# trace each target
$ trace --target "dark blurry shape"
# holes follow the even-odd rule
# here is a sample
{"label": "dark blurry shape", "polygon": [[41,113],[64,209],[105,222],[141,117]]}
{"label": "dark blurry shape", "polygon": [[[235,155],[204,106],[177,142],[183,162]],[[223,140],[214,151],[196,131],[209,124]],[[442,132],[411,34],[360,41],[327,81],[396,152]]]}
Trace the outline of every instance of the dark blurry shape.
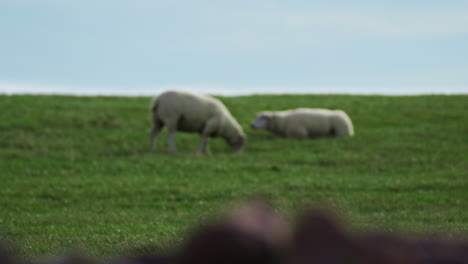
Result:
{"label": "dark blurry shape", "polygon": [[412,242],[409,247],[410,251],[414,253],[415,257],[418,259],[418,263],[437,264],[468,264],[468,241],[459,240],[443,238],[420,238]]}
{"label": "dark blurry shape", "polygon": [[153,243],[148,244],[140,244],[126,250],[124,256],[118,256],[112,259],[106,263],[119,264],[161,264],[174,263],[172,253],[171,255],[168,248],[161,248],[159,244]]}
{"label": "dark blurry shape", "polygon": [[[43,259],[35,263],[44,264],[92,264],[96,263],[119,264],[209,264],[217,263],[232,264],[372,264],[468,264],[468,241],[437,237],[412,237],[399,234],[372,232],[352,232],[330,211],[316,208],[308,210],[298,218],[297,223],[293,229],[283,218],[273,213],[270,207],[259,201],[232,211],[217,221],[207,224],[188,236],[185,242],[180,248],[169,255],[162,255],[156,247],[132,256],[117,257],[105,262],[98,261],[79,253],[70,254],[63,257]],[[0,248],[0,264],[14,264],[19,263],[3,244]]]}
{"label": "dark blurry shape", "polygon": [[56,257],[51,257],[45,258],[37,262],[39,264],[96,264],[100,263],[96,260],[90,257],[78,252],[72,252],[74,253],[69,253],[68,255]]}
{"label": "dark blurry shape", "polygon": [[317,264],[360,263],[365,264],[370,263],[406,263],[399,258],[398,254],[392,254],[382,248],[374,247],[369,244],[357,239],[350,233],[346,231],[330,213],[320,209],[307,211],[299,220],[298,225],[295,230],[290,255],[290,259],[287,263],[294,264],[317,263]]}
{"label": "dark blurry shape", "polygon": [[355,235],[358,243],[362,244],[369,252],[378,252],[380,257],[386,257],[392,261],[385,263],[419,263],[417,256],[413,253],[409,247],[409,239],[395,234],[381,233],[367,233],[365,234]]}
{"label": "dark blurry shape", "polygon": [[154,254],[147,254],[149,255],[144,255],[136,257],[124,257],[116,258],[108,262],[105,263],[109,264],[170,264],[174,263],[174,261],[171,257],[165,256],[161,256]]}
{"label": "dark blurry shape", "polygon": [[369,263],[420,264],[457,264],[468,263],[468,242],[440,239],[434,239],[412,238],[396,234],[382,233],[371,233],[355,234],[345,229],[330,212],[319,209],[314,209],[306,212],[299,220],[294,232],[288,264],[297,264],[314,263],[319,264],[358,263],[365,264]]}
{"label": "dark blurry shape", "polygon": [[194,233],[183,247],[177,259],[177,264],[200,263],[207,263],[205,264],[218,263],[230,264],[238,263],[253,264],[282,263],[283,256],[289,237],[288,225],[279,217],[273,214],[270,208],[260,203],[257,203],[252,205],[241,208],[228,215],[223,221],[205,227]]}
{"label": "dark blurry shape", "polygon": [[0,264],[12,264],[19,263],[19,262],[15,255],[14,256],[13,248],[11,244],[12,243],[8,243],[0,239]]}

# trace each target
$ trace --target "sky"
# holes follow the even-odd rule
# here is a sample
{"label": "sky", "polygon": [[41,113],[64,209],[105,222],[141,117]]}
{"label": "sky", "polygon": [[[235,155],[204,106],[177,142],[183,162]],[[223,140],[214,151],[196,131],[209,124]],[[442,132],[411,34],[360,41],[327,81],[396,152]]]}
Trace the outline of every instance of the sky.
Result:
{"label": "sky", "polygon": [[301,1],[249,0],[228,1],[146,0],[0,0],[0,93],[54,91],[58,93],[154,93],[166,89],[182,89],[207,91],[213,93],[225,91],[245,93],[252,91],[267,92],[321,92],[356,93],[367,91],[375,94],[381,91],[452,93],[468,93],[468,0],[384,0],[380,1],[360,0]]}

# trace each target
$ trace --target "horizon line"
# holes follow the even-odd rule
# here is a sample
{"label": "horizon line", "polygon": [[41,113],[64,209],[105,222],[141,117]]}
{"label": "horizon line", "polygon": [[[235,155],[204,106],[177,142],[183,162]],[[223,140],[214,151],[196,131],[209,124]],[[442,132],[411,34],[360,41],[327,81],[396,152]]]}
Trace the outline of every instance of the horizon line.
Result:
{"label": "horizon line", "polygon": [[132,88],[112,86],[84,86],[50,85],[4,82],[0,82],[0,95],[47,95],[92,96],[118,96],[129,97],[154,96],[166,90],[177,90],[221,96],[234,96],[294,94],[334,94],[357,95],[386,95],[390,96],[407,95],[463,95],[468,94],[468,85],[412,85],[344,85],[243,85],[183,84],[157,85]]}

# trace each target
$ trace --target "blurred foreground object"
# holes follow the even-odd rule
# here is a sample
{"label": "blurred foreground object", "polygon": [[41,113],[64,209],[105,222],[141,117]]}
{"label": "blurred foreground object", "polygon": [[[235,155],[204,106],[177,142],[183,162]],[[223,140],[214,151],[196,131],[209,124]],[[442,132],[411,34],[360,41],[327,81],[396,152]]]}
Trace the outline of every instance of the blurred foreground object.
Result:
{"label": "blurred foreground object", "polygon": [[[281,217],[275,214],[270,207],[258,202],[243,206],[228,213],[216,221],[210,222],[190,233],[180,247],[173,250],[171,254],[163,256],[156,252],[130,257],[117,257],[105,262],[100,262],[84,256],[74,255],[40,261],[39,264],[79,264],[98,263],[121,264],[210,264],[214,263],[231,264],[341,264],[349,263],[369,264],[373,263],[386,264],[468,264],[468,241],[452,239],[441,237],[412,237],[401,234],[354,232],[347,229],[334,214],[326,210],[314,208],[307,210],[296,219],[295,225],[291,225]],[[10,253],[0,248],[0,263],[16,264]]]}

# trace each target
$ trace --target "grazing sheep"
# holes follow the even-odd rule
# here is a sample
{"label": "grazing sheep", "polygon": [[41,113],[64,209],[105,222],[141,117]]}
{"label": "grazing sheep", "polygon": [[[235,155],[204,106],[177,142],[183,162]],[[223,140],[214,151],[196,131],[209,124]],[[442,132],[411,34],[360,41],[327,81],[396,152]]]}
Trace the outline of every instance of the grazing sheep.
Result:
{"label": "grazing sheep", "polygon": [[154,138],[164,126],[168,126],[168,134],[167,138],[169,151],[176,152],[176,147],[174,141],[174,135],[175,131],[194,132],[199,133],[201,137],[199,146],[197,150],[197,155],[204,151],[209,152],[207,143],[209,137],[223,137],[234,152],[240,151],[245,143],[246,136],[239,124],[222,102],[207,95],[195,94],[178,91],[168,91],[161,94],[154,99],[151,106],[151,111],[152,127],[149,137],[150,150],[153,150]]}
{"label": "grazing sheep", "polygon": [[312,138],[332,136],[352,136],[354,132],[352,121],[346,113],[340,110],[316,109],[299,108],[298,109],[283,111],[267,111],[258,113],[255,120],[251,124],[252,128],[257,129],[266,129],[277,135],[285,137],[302,138]]}

